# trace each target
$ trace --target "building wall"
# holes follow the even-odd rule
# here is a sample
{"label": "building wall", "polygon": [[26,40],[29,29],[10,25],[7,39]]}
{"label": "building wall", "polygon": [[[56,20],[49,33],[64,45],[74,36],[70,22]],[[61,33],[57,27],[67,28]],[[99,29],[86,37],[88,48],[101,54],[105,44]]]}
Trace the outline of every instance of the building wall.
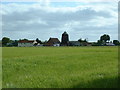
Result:
{"label": "building wall", "polygon": [[33,43],[18,43],[18,47],[32,47],[33,45]]}
{"label": "building wall", "polygon": [[79,41],[69,41],[69,46],[80,46],[81,45]]}
{"label": "building wall", "polygon": [[58,46],[59,48],[60,44],[53,44],[53,46]]}

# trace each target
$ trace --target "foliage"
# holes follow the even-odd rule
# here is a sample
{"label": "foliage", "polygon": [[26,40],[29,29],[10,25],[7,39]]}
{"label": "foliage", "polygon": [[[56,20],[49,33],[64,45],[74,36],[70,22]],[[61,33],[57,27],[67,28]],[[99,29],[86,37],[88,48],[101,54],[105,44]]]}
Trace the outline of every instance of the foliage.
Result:
{"label": "foliage", "polygon": [[91,45],[94,46],[99,46],[101,45],[95,42]]}
{"label": "foliage", "polygon": [[98,43],[94,43],[93,46],[105,46],[107,41],[110,41],[110,36],[106,34],[103,35],[99,38],[101,39],[96,42]]}
{"label": "foliage", "polygon": [[3,70],[2,75],[3,75],[2,80],[3,78],[2,84],[3,88],[116,88],[118,84],[117,85],[118,69],[117,67],[118,63],[118,56],[117,47],[112,47],[106,46],[108,47],[35,47],[7,47],[9,48],[3,47],[3,58],[2,62],[3,66],[2,65]]}
{"label": "foliage", "polygon": [[106,34],[104,34],[104,35],[100,37],[100,41],[102,41],[103,43],[107,43],[105,42],[110,41],[110,36]]}
{"label": "foliage", "polygon": [[26,38],[22,39],[19,39],[19,41],[23,40],[28,41],[28,39],[24,39]]}
{"label": "foliage", "polygon": [[16,40],[14,41],[13,42],[13,46],[18,46],[18,41]]}
{"label": "foliage", "polygon": [[82,42],[88,42],[87,39],[82,40],[82,38],[81,38],[77,41]]}
{"label": "foliage", "polygon": [[44,44],[48,42],[46,39],[45,41],[41,42]]}
{"label": "foliage", "polygon": [[113,44],[118,45],[120,45],[120,42],[117,40],[113,40]]}
{"label": "foliage", "polygon": [[38,43],[42,44],[41,40],[39,40],[38,38],[36,39],[37,43]]}
{"label": "foliage", "polygon": [[103,46],[104,45],[103,42],[104,41],[98,40],[97,43],[93,44],[96,46]]}
{"label": "foliage", "polygon": [[7,37],[3,37],[2,40],[2,46],[6,46],[8,42],[9,43],[10,42],[10,38]]}
{"label": "foliage", "polygon": [[81,46],[87,46],[88,42],[87,39],[82,40],[82,39],[81,37],[78,41],[80,42]]}

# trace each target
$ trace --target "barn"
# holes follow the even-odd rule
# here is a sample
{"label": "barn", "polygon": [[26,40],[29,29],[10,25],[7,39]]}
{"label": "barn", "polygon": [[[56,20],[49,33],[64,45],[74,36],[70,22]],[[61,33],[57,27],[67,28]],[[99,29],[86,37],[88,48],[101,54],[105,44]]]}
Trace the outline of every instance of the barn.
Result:
{"label": "barn", "polygon": [[60,42],[58,38],[51,38],[43,45],[46,46],[60,46]]}

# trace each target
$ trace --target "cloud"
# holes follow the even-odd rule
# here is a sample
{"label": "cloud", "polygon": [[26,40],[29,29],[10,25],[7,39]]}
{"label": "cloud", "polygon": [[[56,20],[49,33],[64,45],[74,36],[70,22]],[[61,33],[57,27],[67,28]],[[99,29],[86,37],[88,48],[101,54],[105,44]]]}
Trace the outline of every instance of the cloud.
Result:
{"label": "cloud", "polygon": [[72,1],[77,2],[115,2],[116,1],[116,2],[120,0],[118,0],[5,0],[1,2],[48,2],[46,3],[51,2],[74,2]]}
{"label": "cloud", "polygon": [[[67,31],[69,34],[70,32],[71,40],[76,40],[80,38],[82,36],[83,38],[87,37],[88,39],[89,37],[91,41],[95,41],[97,39],[95,38],[91,38],[93,36],[98,38],[100,34],[108,33],[112,35],[116,39],[115,35],[117,34],[117,10],[116,3],[103,3],[89,4],[83,5],[79,3],[75,6],[73,7],[69,6],[69,5],[64,7],[60,6],[61,7],[53,6],[49,6],[52,4],[48,3],[47,5],[43,6],[42,4],[36,3],[31,4],[21,3],[23,4],[17,3],[10,3],[6,4],[2,4],[2,16],[3,32],[3,36],[7,36],[13,39],[18,39],[23,38],[34,39],[39,38],[43,40],[47,40],[50,37],[58,37],[60,40],[62,32]],[[92,34],[88,34],[92,32]]]}

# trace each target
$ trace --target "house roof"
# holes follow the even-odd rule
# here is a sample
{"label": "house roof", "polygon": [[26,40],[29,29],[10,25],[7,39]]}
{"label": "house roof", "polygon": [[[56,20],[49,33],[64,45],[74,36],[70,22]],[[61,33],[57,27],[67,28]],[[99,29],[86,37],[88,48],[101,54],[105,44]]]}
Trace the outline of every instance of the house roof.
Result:
{"label": "house roof", "polygon": [[33,43],[35,41],[33,40],[22,40],[18,41],[18,43]]}
{"label": "house roof", "polygon": [[46,44],[44,45],[53,46],[51,45],[56,44],[60,43],[59,39],[57,38],[50,38]]}

